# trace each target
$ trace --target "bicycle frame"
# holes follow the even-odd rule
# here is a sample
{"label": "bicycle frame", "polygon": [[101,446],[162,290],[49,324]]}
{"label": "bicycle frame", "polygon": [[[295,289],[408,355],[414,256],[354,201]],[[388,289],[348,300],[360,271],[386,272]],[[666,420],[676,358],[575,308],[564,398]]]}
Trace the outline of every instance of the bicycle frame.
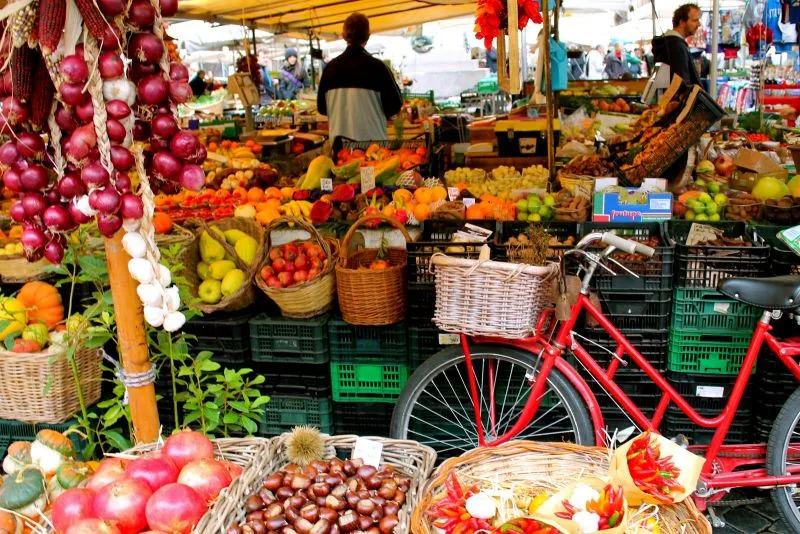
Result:
{"label": "bicycle frame", "polygon": [[[710,445],[690,448],[706,457],[701,482],[707,490],[723,490],[735,487],[752,487],[773,486],[800,483],[800,467],[791,470],[788,476],[770,476],[763,467],[733,472],[738,467],[755,464],[763,466],[766,450],[766,445],[723,445],[764,341],[800,382],[800,365],[793,359],[800,355],[800,339],[780,341],[771,335],[770,313],[766,311],[757,325],[753,337],[727,403],[720,414],[711,418],[701,416],[638,351],[585,294],[581,293],[572,307],[569,319],[561,323],[552,345],[542,334],[543,313],[534,337],[518,340],[488,337],[470,338],[478,344],[490,343],[508,345],[539,355],[542,361],[535,379],[531,380],[532,391],[518,420],[508,432],[487,443],[479,409],[477,387],[467,337],[461,336],[467,367],[480,446],[497,446],[512,439],[528,426],[535,416],[545,389],[548,375],[554,367],[564,374],[583,398],[592,417],[597,445],[604,446],[603,421],[599,406],[590,388],[574,368],[561,358],[565,349],[570,349],[589,372],[624,409],[637,425],[645,429],[657,431],[670,403],[674,403],[693,423],[705,428],[716,428]],[[614,376],[627,355],[664,393],[651,419],[647,417],[614,381]],[[584,311],[596,320],[618,345],[607,369],[603,369],[573,336],[574,327]],[[726,452],[736,456],[752,455],[756,461],[739,460],[725,461]],[[494,428],[494,409],[490,413],[491,424]]]}

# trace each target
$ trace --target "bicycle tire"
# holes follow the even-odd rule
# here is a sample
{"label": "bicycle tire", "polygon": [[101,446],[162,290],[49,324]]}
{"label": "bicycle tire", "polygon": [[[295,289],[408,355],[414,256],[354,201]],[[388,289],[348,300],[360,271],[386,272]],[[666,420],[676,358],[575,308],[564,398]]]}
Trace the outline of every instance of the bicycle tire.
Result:
{"label": "bicycle tire", "polygon": [[[448,371],[465,362],[464,352],[460,346],[451,346],[437,353],[424,362],[411,376],[395,405],[390,428],[391,437],[402,439],[415,439],[432,447],[440,453],[435,444],[427,443],[409,428],[415,407],[426,388]],[[571,427],[574,433],[574,443],[585,445],[595,445],[595,440],[592,422],[583,399],[569,382],[558,370],[553,369],[548,378],[548,391],[553,391],[563,404]],[[483,360],[495,359],[533,371],[535,356],[530,353],[508,346],[486,344],[470,346],[473,364],[477,366]],[[468,392],[465,400],[472,406]],[[511,418],[508,429],[517,418]],[[528,429],[536,422],[535,418]],[[474,432],[474,415],[472,421]],[[562,438],[553,441],[564,441]],[[500,371],[499,363],[496,371]],[[473,447],[461,449],[465,451]],[[432,411],[426,406],[425,410]]]}
{"label": "bicycle tire", "polygon": [[[767,470],[770,475],[782,475],[785,471],[787,453],[792,435],[797,431],[797,427],[800,422],[800,387],[785,402],[773,424],[767,447]],[[800,504],[795,503],[792,493],[794,488],[787,486],[772,489],[772,499],[782,518],[792,531],[800,533]],[[800,455],[800,443],[796,453]]]}

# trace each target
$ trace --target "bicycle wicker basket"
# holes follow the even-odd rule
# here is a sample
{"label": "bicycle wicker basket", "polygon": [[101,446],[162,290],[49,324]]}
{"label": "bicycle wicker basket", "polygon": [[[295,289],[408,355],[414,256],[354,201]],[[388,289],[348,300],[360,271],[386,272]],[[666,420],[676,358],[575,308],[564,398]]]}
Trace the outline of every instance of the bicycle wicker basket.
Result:
{"label": "bicycle wicker basket", "polygon": [[558,272],[558,264],[550,263],[545,266],[535,266],[486,260],[478,260],[452,257],[436,253],[431,260],[435,276],[436,298],[434,322],[439,328],[447,332],[470,335],[485,335],[517,339],[529,336],[533,333],[536,322],[542,309],[552,303],[554,285]]}
{"label": "bicycle wicker basket", "polygon": [[[463,488],[476,485],[487,487],[497,484],[503,487],[513,487],[515,492],[524,491],[527,496],[532,497],[544,491],[552,492],[561,490],[582,478],[607,475],[609,466],[607,450],[603,448],[589,447],[565,443],[544,443],[529,441],[514,441],[495,447],[479,448],[447,460],[432,474],[411,517],[411,531],[417,534],[430,534],[436,531],[425,512],[446,494],[445,482],[451,473],[455,473]],[[691,534],[711,534],[710,525],[696,507],[691,498],[679,504],[658,507],[659,532]],[[627,532],[637,532],[635,526],[630,525]]]}
{"label": "bicycle wicker basket", "polygon": [[[270,447],[269,462],[255,463],[218,503],[211,518],[201,523],[194,533],[217,534],[225,532],[230,527],[243,521],[246,515],[244,503],[248,496],[255,494],[268,476],[285,467],[291,461],[287,455],[287,444],[290,434],[286,433],[273,439]],[[400,521],[393,533],[398,534],[406,534],[413,531],[409,530],[411,512],[415,510],[424,485],[433,469],[436,459],[434,450],[417,442],[376,437],[368,437],[372,441],[382,443],[382,462],[393,466],[398,471],[411,478],[411,484],[406,497],[406,505],[400,510],[398,517]],[[354,435],[329,436],[322,434],[325,444],[324,460],[336,457],[349,458],[358,438]]]}

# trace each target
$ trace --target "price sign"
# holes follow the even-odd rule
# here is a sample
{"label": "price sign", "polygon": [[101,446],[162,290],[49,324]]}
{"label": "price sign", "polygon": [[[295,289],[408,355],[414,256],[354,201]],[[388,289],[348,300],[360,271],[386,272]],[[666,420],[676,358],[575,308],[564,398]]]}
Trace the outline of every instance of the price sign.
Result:
{"label": "price sign", "polygon": [[374,167],[364,167],[360,169],[361,181],[361,192],[365,193],[375,188]]}
{"label": "price sign", "polygon": [[473,205],[475,204],[476,200],[475,198],[463,198],[462,201],[465,207],[468,208]]}
{"label": "price sign", "polygon": [[351,458],[355,459],[359,458],[363,460],[366,465],[371,465],[375,467],[379,467],[382,453],[382,444],[378,442],[364,438],[358,438],[354,447]]}
{"label": "price sign", "polygon": [[324,178],[320,180],[321,186],[321,190],[324,192],[329,192],[333,191],[333,180],[329,178]]}
{"label": "price sign", "polygon": [[460,193],[458,188],[456,187],[447,187],[448,197],[450,201],[454,201],[458,198],[459,194]]}

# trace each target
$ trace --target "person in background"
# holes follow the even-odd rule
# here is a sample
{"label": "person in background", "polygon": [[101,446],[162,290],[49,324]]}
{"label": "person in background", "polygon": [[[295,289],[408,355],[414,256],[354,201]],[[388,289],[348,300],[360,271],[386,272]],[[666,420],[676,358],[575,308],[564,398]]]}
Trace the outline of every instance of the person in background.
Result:
{"label": "person in background", "polygon": [[644,53],[644,60],[646,64],[647,72],[647,76],[652,75],[655,69],[655,59],[653,55],[651,50]]}
{"label": "person in background", "polygon": [[206,78],[206,72],[200,69],[190,81],[189,84],[192,90],[194,97],[198,97],[201,96],[207,92],[209,85],[205,78]]}
{"label": "person in background", "polygon": [[701,13],[699,7],[694,4],[684,4],[674,11],[672,22],[673,29],[664,33],[664,35],[654,38],[652,42],[652,48],[655,61],[669,65],[671,74],[680,76],[686,85],[702,85],[699,74],[691,57],[686,38],[696,33],[700,26],[700,19]]}
{"label": "person in background", "polygon": [[[623,54],[625,59],[626,69],[634,78],[639,78],[642,74],[642,68],[641,49],[635,49],[633,54],[627,52],[623,50]],[[637,51],[639,51],[638,56]]]}
{"label": "person in background", "polygon": [[280,76],[281,74],[279,93],[280,98],[286,100],[294,100],[301,89],[307,85],[307,75],[305,70],[302,65],[298,60],[297,51],[293,48],[288,48],[285,53],[285,61],[280,70]]}
{"label": "person in background", "polygon": [[487,51],[486,58],[487,66],[491,73],[497,73],[497,49],[493,46],[491,50]]}
{"label": "person in background", "polygon": [[320,114],[328,116],[331,140],[342,137],[359,141],[374,140],[383,140],[387,138],[387,120],[399,112],[402,106],[401,93],[389,68],[381,61],[371,56],[365,48],[370,35],[369,20],[362,13],[353,13],[344,21],[343,36],[348,46],[342,54],[331,60],[322,74],[317,99],[317,107]]}
{"label": "person in background", "polygon": [[588,53],[586,64],[587,73],[586,78],[592,80],[596,80],[603,79],[604,75],[604,54],[602,45],[598,45]]}
{"label": "person in background", "polygon": [[620,43],[617,43],[614,49],[609,49],[608,53],[605,58],[605,67],[604,69],[605,77],[612,80],[621,79],[626,72],[626,68],[622,56],[622,48]]}
{"label": "person in background", "polygon": [[267,49],[261,47],[258,51],[258,63],[260,68],[262,84],[260,90],[262,97],[262,105],[268,104],[277,97],[276,83],[271,77],[269,68],[271,63]]}

